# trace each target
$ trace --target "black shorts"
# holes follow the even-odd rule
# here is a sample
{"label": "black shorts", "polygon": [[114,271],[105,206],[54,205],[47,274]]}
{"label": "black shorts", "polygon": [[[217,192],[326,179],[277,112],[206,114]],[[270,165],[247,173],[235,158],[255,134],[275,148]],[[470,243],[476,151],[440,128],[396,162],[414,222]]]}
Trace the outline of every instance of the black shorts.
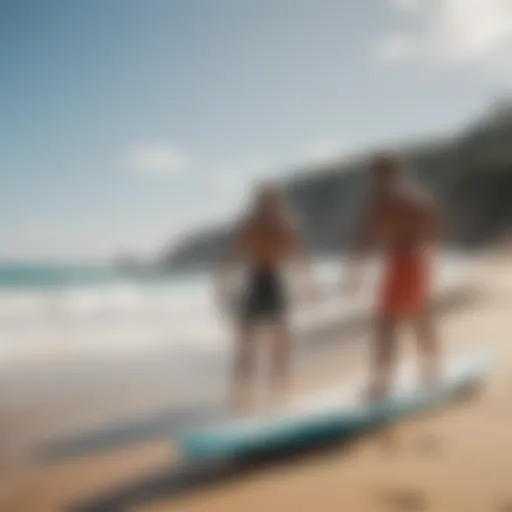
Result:
{"label": "black shorts", "polygon": [[262,321],[271,321],[280,319],[286,313],[287,307],[287,298],[284,284],[279,270],[275,269],[254,269],[250,274],[242,303],[241,319],[244,324],[251,324]]}

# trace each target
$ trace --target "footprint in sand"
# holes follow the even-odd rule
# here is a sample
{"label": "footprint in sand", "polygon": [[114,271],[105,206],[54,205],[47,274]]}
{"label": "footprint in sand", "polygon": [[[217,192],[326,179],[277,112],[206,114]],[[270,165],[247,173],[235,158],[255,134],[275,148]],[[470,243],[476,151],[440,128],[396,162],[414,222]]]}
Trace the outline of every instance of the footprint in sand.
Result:
{"label": "footprint in sand", "polygon": [[386,509],[391,511],[412,512],[427,511],[427,499],[425,494],[422,490],[416,489],[399,489],[397,490],[386,491],[380,494],[379,499]]}

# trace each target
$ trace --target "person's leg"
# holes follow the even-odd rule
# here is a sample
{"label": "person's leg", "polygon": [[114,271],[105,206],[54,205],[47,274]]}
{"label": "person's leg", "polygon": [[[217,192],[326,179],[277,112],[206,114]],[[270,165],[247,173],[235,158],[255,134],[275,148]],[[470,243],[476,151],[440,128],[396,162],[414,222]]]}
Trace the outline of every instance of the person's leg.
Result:
{"label": "person's leg", "polygon": [[422,379],[425,386],[431,386],[436,384],[439,378],[440,370],[440,352],[439,345],[435,330],[433,317],[429,311],[426,309],[414,317],[413,324],[418,344],[418,349],[420,354],[422,366]]}
{"label": "person's leg", "polygon": [[273,401],[279,403],[286,395],[290,381],[291,351],[291,340],[290,331],[287,319],[284,316],[273,321],[271,325],[271,349],[272,353],[271,360],[271,381],[273,397]]}
{"label": "person's leg", "polygon": [[254,384],[255,350],[255,338],[257,334],[255,327],[250,325],[243,325],[239,328],[235,342],[235,352],[233,378],[231,393],[232,393],[232,406],[236,412],[241,412],[252,405],[250,403],[250,397]]}
{"label": "person's leg", "polygon": [[371,381],[367,398],[372,401],[384,399],[388,394],[392,379],[392,375],[395,364],[397,339],[396,341],[397,322],[396,318],[382,316],[377,319],[375,333],[375,338],[373,341],[371,363]]}

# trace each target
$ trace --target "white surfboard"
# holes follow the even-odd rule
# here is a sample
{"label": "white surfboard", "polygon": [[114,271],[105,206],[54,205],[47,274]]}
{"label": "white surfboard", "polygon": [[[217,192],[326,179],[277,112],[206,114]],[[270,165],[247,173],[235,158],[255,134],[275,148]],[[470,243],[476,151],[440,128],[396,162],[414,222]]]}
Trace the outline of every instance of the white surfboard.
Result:
{"label": "white surfboard", "polygon": [[418,368],[414,361],[405,362],[400,368],[389,398],[377,404],[363,404],[361,398],[366,379],[361,375],[347,382],[314,394],[295,397],[283,409],[257,417],[227,421],[208,429],[191,433],[183,438],[180,443],[181,452],[189,457],[199,459],[226,458],[261,454],[271,451],[299,449],[334,438],[348,437],[384,423],[441,405],[478,385],[490,369],[491,355],[486,349],[446,357],[442,379],[434,389],[423,389],[418,382]]}

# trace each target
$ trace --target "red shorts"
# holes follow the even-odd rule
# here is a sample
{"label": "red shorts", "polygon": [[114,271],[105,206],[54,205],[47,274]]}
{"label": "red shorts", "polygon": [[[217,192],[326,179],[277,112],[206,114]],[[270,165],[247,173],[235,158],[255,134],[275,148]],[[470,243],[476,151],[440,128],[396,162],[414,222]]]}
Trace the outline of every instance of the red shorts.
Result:
{"label": "red shorts", "polygon": [[407,316],[419,313],[427,306],[430,289],[430,270],[424,254],[405,253],[391,253],[385,266],[378,309],[380,316],[388,317]]}

